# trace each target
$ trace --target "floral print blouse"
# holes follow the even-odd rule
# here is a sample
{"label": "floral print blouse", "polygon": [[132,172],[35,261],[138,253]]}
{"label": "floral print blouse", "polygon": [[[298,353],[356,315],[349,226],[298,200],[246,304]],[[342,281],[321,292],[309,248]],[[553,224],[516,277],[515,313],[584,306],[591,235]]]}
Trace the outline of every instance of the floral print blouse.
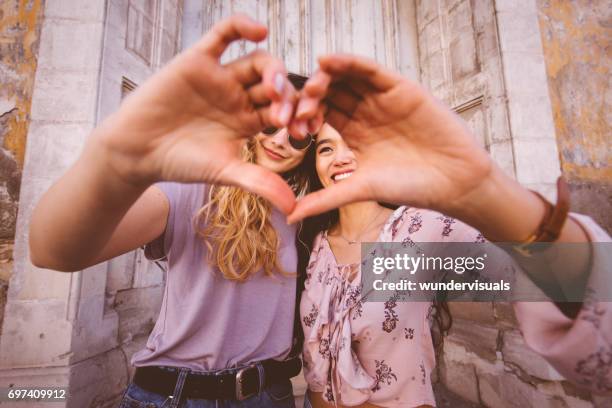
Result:
{"label": "floral print blouse", "polygon": [[[431,373],[435,366],[435,356],[430,330],[431,302],[407,302],[398,291],[385,302],[363,302],[363,297],[359,264],[337,264],[325,232],[315,238],[300,306],[301,321],[305,336],[303,353],[305,378],[311,391],[321,393],[326,401],[349,406],[359,405],[366,402],[384,407],[412,407],[422,405],[436,405],[430,378]],[[541,353],[570,380],[597,389],[611,390],[612,370],[612,347],[610,341],[612,334],[612,307],[606,302],[587,303],[576,323],[564,316],[552,302],[515,303],[515,309],[528,345]],[[484,238],[478,231],[459,221],[430,210],[400,207],[390,216],[379,235],[378,242],[399,242],[411,244],[422,242],[484,242]],[[592,241],[606,240],[607,234],[588,217],[571,214],[587,230]],[[599,276],[596,258],[591,275]]]}
{"label": "floral print blouse", "polygon": [[[359,264],[337,264],[325,233],[320,233],[315,240],[307,272],[307,277],[300,307],[301,321],[304,331],[304,372],[310,391],[321,392],[326,401],[351,406],[367,402],[385,407],[409,407],[427,404],[435,407],[435,400],[431,384],[430,375],[435,366],[435,354],[430,331],[429,317],[431,302],[407,302],[398,291],[385,302],[363,302]],[[434,211],[400,207],[390,216],[379,235],[378,242],[438,242],[449,241],[482,242],[482,237],[476,230]]]}

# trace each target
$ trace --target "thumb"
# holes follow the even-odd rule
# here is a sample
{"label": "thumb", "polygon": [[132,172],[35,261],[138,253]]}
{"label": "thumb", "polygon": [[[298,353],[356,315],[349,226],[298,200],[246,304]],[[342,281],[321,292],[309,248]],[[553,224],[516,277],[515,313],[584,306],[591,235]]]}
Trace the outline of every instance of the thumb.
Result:
{"label": "thumb", "polygon": [[298,201],[297,204],[287,219],[289,223],[295,223],[307,217],[325,212],[354,202],[365,201],[369,200],[367,179],[363,175],[356,172],[348,179],[344,180],[339,183],[307,195]]}
{"label": "thumb", "polygon": [[225,179],[225,183],[237,186],[260,196],[268,200],[284,214],[289,214],[295,206],[295,195],[285,180],[277,174],[273,172],[255,164],[242,162],[238,162],[226,168]]}

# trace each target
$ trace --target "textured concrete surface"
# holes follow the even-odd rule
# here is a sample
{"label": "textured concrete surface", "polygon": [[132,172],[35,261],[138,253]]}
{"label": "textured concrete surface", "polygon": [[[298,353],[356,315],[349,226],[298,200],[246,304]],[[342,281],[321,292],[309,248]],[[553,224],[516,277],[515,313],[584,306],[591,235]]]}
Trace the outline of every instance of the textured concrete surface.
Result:
{"label": "textured concrete surface", "polygon": [[603,0],[587,1],[537,0],[549,89],[563,173],[570,182],[572,191],[573,209],[590,215],[610,232],[612,231],[612,134],[610,128],[612,121],[612,84],[611,78],[612,58],[610,47],[612,39],[612,3]]}
{"label": "textured concrete surface", "polygon": [[0,239],[14,239],[20,184],[25,152],[26,138],[30,117],[30,107],[37,62],[43,3],[41,0],[27,2],[14,0],[0,2]]}

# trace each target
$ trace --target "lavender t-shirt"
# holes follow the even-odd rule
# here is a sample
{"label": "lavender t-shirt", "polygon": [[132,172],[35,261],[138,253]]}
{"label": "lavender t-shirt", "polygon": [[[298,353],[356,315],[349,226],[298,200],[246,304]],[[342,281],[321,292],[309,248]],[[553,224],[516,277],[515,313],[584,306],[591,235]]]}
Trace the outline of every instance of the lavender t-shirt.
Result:
{"label": "lavender t-shirt", "polygon": [[[167,195],[170,207],[166,230],[163,237],[163,249],[168,259],[168,269],[164,294],[159,317],[144,348],[133,355],[131,363],[135,366],[162,365],[187,367],[194,370],[207,371],[240,366],[253,362],[272,358],[281,360],[288,355],[292,345],[296,287],[296,277],[287,277],[278,273],[271,277],[260,271],[243,283],[225,279],[217,268],[213,267],[206,261],[207,249],[194,231],[192,219],[205,202],[207,189],[204,184],[160,183],[156,185]],[[295,242],[295,228],[286,224],[283,216],[274,209],[271,222],[276,229],[280,241],[279,262],[286,272],[295,272],[297,265]]]}

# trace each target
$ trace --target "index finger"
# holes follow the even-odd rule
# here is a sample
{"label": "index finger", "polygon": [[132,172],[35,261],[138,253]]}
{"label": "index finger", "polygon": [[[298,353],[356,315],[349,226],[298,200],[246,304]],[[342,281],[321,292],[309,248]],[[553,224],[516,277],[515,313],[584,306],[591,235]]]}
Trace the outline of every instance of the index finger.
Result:
{"label": "index finger", "polygon": [[402,80],[401,76],[385,68],[372,59],[359,56],[347,54],[333,54],[320,57],[319,60],[320,69],[334,77],[341,77],[358,79],[370,85],[379,91],[386,92],[395,86],[398,82]]}
{"label": "index finger", "polygon": [[341,182],[311,193],[301,198],[291,213],[288,215],[287,220],[290,224],[303,220],[304,218],[323,213],[332,209],[338,208],[351,203],[370,200],[370,193],[362,173],[356,171],[350,178]]}
{"label": "index finger", "polygon": [[267,27],[244,15],[237,14],[219,22],[214,25],[195,46],[196,49],[216,59],[220,58],[223,53],[232,42],[239,39],[244,39],[256,42],[262,41],[267,35]]}
{"label": "index finger", "polygon": [[270,101],[278,101],[284,98],[290,100],[295,95],[295,90],[287,78],[287,73],[284,65],[281,60],[262,50],[256,50],[224,66],[233,72],[236,79],[246,88],[261,87],[261,89],[257,89],[257,93],[268,98]]}

